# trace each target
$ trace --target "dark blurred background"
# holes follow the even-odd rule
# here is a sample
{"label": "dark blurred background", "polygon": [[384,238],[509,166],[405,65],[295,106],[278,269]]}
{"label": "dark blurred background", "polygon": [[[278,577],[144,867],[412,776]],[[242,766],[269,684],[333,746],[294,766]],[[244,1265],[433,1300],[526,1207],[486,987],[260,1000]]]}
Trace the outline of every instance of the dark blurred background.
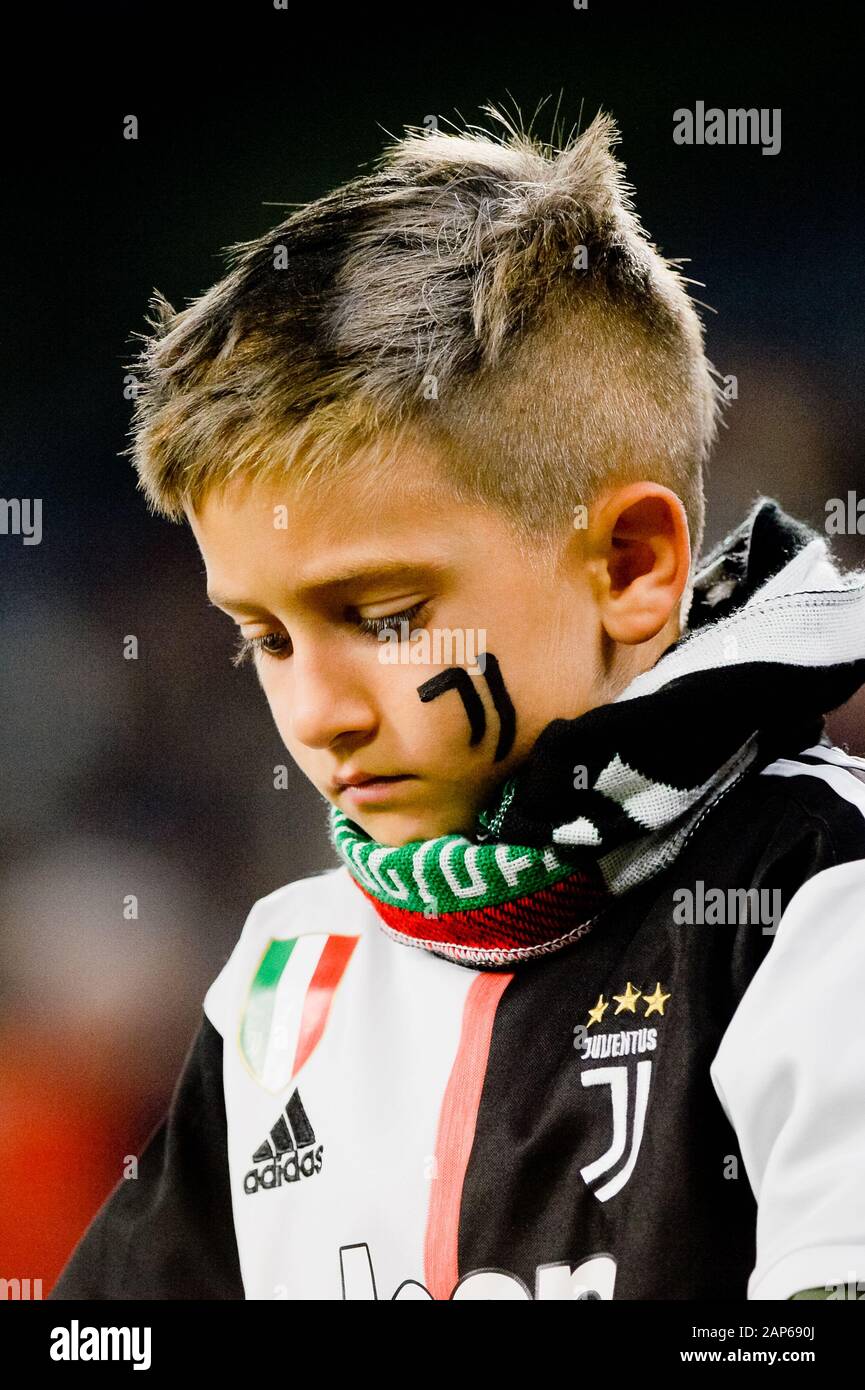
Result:
{"label": "dark blurred background", "polygon": [[[739,384],[710,472],[707,546],[723,536],[761,491],[821,530],[828,498],[864,491],[860,362],[863,336],[860,65],[852,39],[857,11],[686,5],[559,2],[528,5],[370,5],[313,16],[271,5],[78,6],[62,16],[40,9],[38,32],[13,42],[6,63],[19,84],[4,96],[6,215],[3,448],[0,452],[0,496],[43,498],[43,540],[37,547],[0,535],[0,836],[0,1276],[54,1280],[79,1234],[162,1114],[200,1016],[201,1002],[258,896],[330,863],[324,804],[298,773],[286,792],[273,790],[273,766],[288,761],[251,671],[231,669],[231,624],[205,604],[203,566],[189,531],[149,517],[123,450],[131,411],[122,380],[154,286],[179,308],[222,274],[221,247],[259,235],[291,209],[354,175],[407,123],[481,121],[481,103],[515,101],[527,118],[547,96],[535,129],[549,136],[556,102],[565,130],[604,107],[618,119],[638,211],[665,255],[690,258],[684,272],[703,283],[710,360]],[[672,112],[700,100],[708,106],[782,108],[782,150],[772,157],[751,146],[675,146]],[[832,717],[830,732],[854,751],[865,752],[865,705],[860,698]],[[865,536],[832,541],[846,565],[865,563]],[[138,116],[138,141],[123,140],[123,117]],[[138,636],[139,659],[122,659],[126,635]],[[123,899],[138,896],[138,920],[124,919]]]}

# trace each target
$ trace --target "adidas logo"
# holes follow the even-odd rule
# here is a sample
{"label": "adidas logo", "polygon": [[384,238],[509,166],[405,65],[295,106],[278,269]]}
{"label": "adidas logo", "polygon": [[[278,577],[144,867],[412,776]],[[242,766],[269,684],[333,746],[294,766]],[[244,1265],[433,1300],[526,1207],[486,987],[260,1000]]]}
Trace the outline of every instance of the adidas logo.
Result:
{"label": "adidas logo", "polygon": [[313,1150],[316,1138],[300,1097],[299,1092],[295,1089],[272,1129],[269,1136],[252,1155],[253,1164],[260,1165],[251,1169],[244,1177],[244,1192],[250,1195],[262,1189],[271,1189],[313,1175],[321,1170],[323,1149],[321,1144]]}

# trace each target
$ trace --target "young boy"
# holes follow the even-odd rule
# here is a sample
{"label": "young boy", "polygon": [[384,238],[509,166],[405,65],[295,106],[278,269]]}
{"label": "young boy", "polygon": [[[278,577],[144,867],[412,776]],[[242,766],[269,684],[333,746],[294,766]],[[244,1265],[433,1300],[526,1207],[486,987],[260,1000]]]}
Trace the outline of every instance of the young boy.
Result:
{"label": "young boy", "polygon": [[133,458],[152,509],[190,523],[206,564],[209,598],[236,623],[287,749],[326,800],[339,867],[277,890],[254,905],[232,955],[206,994],[202,1021],[166,1117],[142,1155],[137,1181],[121,1181],[81,1241],[53,1298],[266,1299],[776,1299],[825,1295],[865,1276],[865,1076],[859,995],[865,986],[865,763],[828,742],[822,719],[865,681],[865,574],[839,574],[823,540],[763,498],[699,568],[705,464],[720,402],[685,282],[647,238],[631,209],[611,119],[601,115],[561,151],[538,143],[491,112],[506,133],[407,133],[377,167],[236,250],[227,277],[178,314],[161,297],[140,360]]}

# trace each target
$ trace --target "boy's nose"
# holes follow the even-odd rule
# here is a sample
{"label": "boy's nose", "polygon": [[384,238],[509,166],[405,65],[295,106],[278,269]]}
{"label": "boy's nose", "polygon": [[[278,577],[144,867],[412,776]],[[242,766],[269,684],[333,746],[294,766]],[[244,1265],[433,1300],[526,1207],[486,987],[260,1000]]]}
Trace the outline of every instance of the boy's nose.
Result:
{"label": "boy's nose", "polygon": [[370,734],[376,729],[377,717],[373,702],[356,680],[352,679],[349,672],[308,662],[296,662],[296,652],[291,659],[294,664],[291,681],[279,698],[283,706],[278,724],[293,739],[309,748],[326,748],[345,735]]}

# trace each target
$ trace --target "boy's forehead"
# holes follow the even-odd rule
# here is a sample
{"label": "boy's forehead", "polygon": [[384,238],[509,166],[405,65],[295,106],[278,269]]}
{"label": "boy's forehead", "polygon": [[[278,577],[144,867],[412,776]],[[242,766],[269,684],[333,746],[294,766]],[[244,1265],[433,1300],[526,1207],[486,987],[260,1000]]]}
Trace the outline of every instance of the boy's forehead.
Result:
{"label": "boy's forehead", "polygon": [[407,479],[404,487],[383,489],[375,499],[348,486],[323,489],[296,488],[279,479],[238,480],[184,508],[208,570],[208,591],[213,601],[254,590],[277,575],[293,588],[339,587],[356,581],[394,578],[448,565],[487,521],[488,508],[472,508],[440,492],[432,498],[427,487]]}
{"label": "boy's forehead", "polygon": [[310,530],[339,537],[345,535],[347,517],[369,534],[396,526],[410,529],[425,515],[453,511],[462,504],[432,464],[422,467],[411,458],[402,469],[385,466],[377,473],[352,470],[342,477],[333,473],[302,482],[280,474],[236,477],[211,488],[184,509],[196,534],[218,534],[220,529],[259,528],[293,534],[297,539]]}

